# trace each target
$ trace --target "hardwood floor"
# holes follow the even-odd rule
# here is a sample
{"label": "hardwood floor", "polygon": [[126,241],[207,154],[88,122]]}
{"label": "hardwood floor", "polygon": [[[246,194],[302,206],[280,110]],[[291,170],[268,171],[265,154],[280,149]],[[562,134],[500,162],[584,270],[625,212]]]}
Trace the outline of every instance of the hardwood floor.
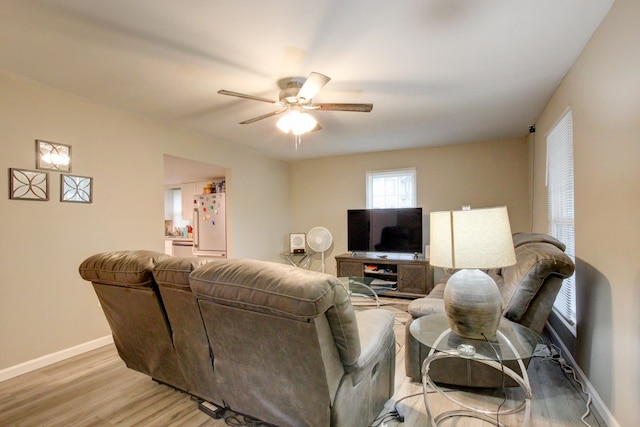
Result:
{"label": "hardwood floor", "polygon": [[[0,426],[198,426],[223,427],[227,425],[224,420],[215,420],[197,409],[197,402],[185,394],[154,382],[147,376],[126,368],[112,344],[76,357],[0,383]],[[579,387],[555,363],[541,359],[532,359],[528,369],[533,390],[533,396],[530,427],[564,427],[583,425],[579,419],[585,411],[586,400]],[[397,319],[395,331],[398,341],[395,394],[382,411],[381,417],[393,409],[397,401],[397,410],[404,416],[404,422],[387,421],[386,426],[426,426],[427,420],[421,385],[410,381],[404,376],[404,323],[408,315],[402,310],[407,303],[397,299],[383,299],[383,307],[394,312]],[[446,398],[430,393],[431,410],[437,412],[455,408]],[[479,420],[464,418],[442,422],[441,426],[484,426],[489,425]],[[499,421],[509,426],[519,425],[523,416],[519,414],[501,417]],[[480,396],[484,403],[494,401],[496,406],[503,400],[502,392],[498,391],[491,395]],[[593,427],[606,425],[597,414],[591,414],[586,420]],[[475,393],[468,398],[478,398]]]}

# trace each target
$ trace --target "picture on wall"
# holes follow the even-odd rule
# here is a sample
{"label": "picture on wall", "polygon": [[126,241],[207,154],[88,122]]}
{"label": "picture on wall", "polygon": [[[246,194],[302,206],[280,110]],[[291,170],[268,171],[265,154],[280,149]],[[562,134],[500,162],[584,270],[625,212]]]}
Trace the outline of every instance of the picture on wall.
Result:
{"label": "picture on wall", "polygon": [[61,181],[60,200],[64,202],[92,203],[92,188],[93,178],[73,175],[61,174]]}
{"label": "picture on wall", "polygon": [[71,172],[71,146],[57,143],[40,140],[36,140],[36,169],[51,170],[63,172]]}
{"label": "picture on wall", "polygon": [[13,168],[9,168],[9,198],[17,200],[28,200],[45,201],[49,200],[49,181],[47,172]]}

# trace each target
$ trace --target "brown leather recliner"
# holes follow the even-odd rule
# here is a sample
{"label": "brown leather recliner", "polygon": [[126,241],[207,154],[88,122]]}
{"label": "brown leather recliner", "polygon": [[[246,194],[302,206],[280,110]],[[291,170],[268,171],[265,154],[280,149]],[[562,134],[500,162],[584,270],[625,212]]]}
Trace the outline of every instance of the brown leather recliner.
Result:
{"label": "brown leather recliner", "polygon": [[215,384],[227,405],[234,410],[282,427],[314,426],[361,427],[369,426],[394,392],[395,342],[393,330],[394,316],[390,311],[375,309],[355,314],[346,290],[338,279],[328,275],[281,264],[249,260],[211,261],[191,272],[191,288],[197,298],[214,358]]}
{"label": "brown leather recliner", "polygon": [[187,384],[173,345],[172,330],[168,320],[160,294],[152,273],[153,265],[169,256],[162,253],[142,250],[138,251],[116,251],[93,255],[82,262],[79,268],[80,275],[86,280],[91,282],[110,326],[115,345],[121,358],[129,368],[151,376],[156,381],[167,384],[181,390],[187,390]]}
{"label": "brown leather recliner", "polygon": [[[574,262],[564,253],[565,245],[553,237],[538,233],[515,233],[513,237],[516,260],[515,265],[493,270],[486,272],[496,281],[503,300],[503,315],[510,320],[523,325],[540,334],[548,318],[563,280],[574,273]],[[414,300],[407,306],[412,319],[406,324],[406,349],[405,368],[407,376],[416,381],[421,381],[421,364],[431,350],[414,339],[409,330],[412,320],[434,313],[444,313],[443,295],[446,282],[453,272],[449,272],[442,277],[428,296]],[[479,387],[500,387],[504,384],[501,373],[488,367],[466,359],[446,359],[436,361],[430,366],[429,375],[435,382],[453,385]],[[508,380],[506,385],[516,385]]]}

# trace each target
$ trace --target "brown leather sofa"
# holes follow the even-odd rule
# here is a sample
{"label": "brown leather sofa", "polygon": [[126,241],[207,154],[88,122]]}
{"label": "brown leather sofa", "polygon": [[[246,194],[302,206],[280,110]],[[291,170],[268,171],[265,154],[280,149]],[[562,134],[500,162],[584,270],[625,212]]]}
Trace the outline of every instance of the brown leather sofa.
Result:
{"label": "brown leather sofa", "polygon": [[93,255],[80,265],[80,276],[92,282],[110,324],[118,351],[127,366],[204,400],[279,426],[369,426],[394,392],[395,358],[394,315],[386,310],[369,310],[356,314],[341,282],[334,277],[281,264],[249,260],[215,260],[203,265],[197,259],[172,257],[148,251],[119,251]]}
{"label": "brown leather sofa", "polygon": [[[512,266],[486,271],[496,282],[501,293],[503,304],[503,315],[510,320],[524,325],[540,335],[549,316],[555,299],[564,279],[571,276],[574,271],[574,262],[564,253],[565,245],[553,237],[538,233],[514,233],[513,238],[517,263]],[[409,304],[408,309],[411,318],[406,327],[406,341],[405,368],[407,376],[416,381],[421,381],[421,365],[431,349],[414,340],[409,330],[412,321],[420,317],[444,312],[443,294],[446,283],[453,270],[443,275],[428,296],[414,300]],[[486,387],[502,387],[503,381],[501,373],[488,367],[466,359],[446,359],[436,361],[430,366],[429,375],[435,382],[459,386]],[[508,380],[507,385],[516,385]],[[510,367],[518,369],[515,365]]]}

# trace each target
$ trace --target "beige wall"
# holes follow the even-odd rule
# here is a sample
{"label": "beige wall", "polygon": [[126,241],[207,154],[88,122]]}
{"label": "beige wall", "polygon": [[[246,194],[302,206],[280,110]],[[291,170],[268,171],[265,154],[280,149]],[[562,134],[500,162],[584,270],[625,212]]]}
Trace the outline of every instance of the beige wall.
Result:
{"label": "beige wall", "polygon": [[545,148],[545,134],[567,107],[572,106],[574,122],[575,199],[578,311],[578,338],[575,359],[621,427],[637,425],[640,414],[640,318],[638,307],[640,296],[640,57],[637,50],[640,45],[640,2],[633,0],[617,0],[609,13],[549,103],[538,121],[535,145],[535,176],[534,229],[546,231]]}
{"label": "beige wall", "polygon": [[[523,140],[483,142],[468,145],[339,157],[296,162],[291,165],[291,181],[288,166],[206,138],[174,130],[36,85],[0,74],[0,127],[2,134],[1,167],[35,168],[34,139],[39,138],[73,145],[73,173],[94,177],[95,199],[91,205],[59,203],[59,174],[51,173],[51,200],[47,202],[12,201],[0,196],[4,233],[0,249],[0,344],[0,370],[110,333],[91,287],[79,278],[76,267],[87,255],[104,250],[134,248],[162,250],[162,157],[164,153],[227,166],[230,203],[232,256],[272,259],[285,248],[288,232],[305,232],[317,224],[331,229],[335,240],[327,262],[328,272],[336,272],[333,256],[346,251],[346,209],[365,207],[365,171],[416,166],[418,173],[418,204],[428,211],[459,208],[463,203],[477,207],[507,204],[514,232],[528,230],[532,221],[534,231],[546,231],[545,150],[544,134],[569,105],[574,111],[578,309],[579,326],[575,358],[618,425],[631,426],[640,418],[640,316],[637,306],[640,299],[640,166],[640,55],[636,52],[640,43],[640,1],[618,0],[538,120],[532,151]],[[534,170],[529,172],[528,155],[533,152]],[[7,189],[7,173],[3,172],[0,185]],[[527,181],[533,176],[533,193]]]}
{"label": "beige wall", "polygon": [[[0,342],[0,370],[111,334],[90,285],[79,277],[78,266],[87,256],[102,251],[125,249],[147,249],[163,251],[164,214],[163,189],[163,153],[227,167],[231,256],[278,260],[282,237],[289,232],[289,165],[283,162],[267,159],[237,148],[199,136],[179,131],[37,85],[0,74],[0,128],[2,132],[2,146],[0,186],[5,192],[0,201],[2,215],[3,237],[0,244]],[[50,200],[46,202],[8,200],[8,167],[35,169],[35,138],[72,145],[72,173],[94,177],[94,200],[92,204],[59,203],[59,173],[50,173]]]}
{"label": "beige wall", "polygon": [[[366,171],[415,167],[417,172],[417,205],[423,208],[425,228],[428,228],[428,212],[436,210],[460,209],[463,204],[478,208],[504,205],[508,207],[513,232],[530,230],[529,162],[529,149],[526,138],[512,140],[496,141],[432,148],[343,156],[294,162],[291,167],[292,232],[306,232],[314,226],[324,226],[330,230],[334,238],[333,247],[327,252],[326,271],[335,274],[335,256],[347,252],[347,209],[366,207]],[[317,255],[311,268],[320,269],[319,259]]]}

